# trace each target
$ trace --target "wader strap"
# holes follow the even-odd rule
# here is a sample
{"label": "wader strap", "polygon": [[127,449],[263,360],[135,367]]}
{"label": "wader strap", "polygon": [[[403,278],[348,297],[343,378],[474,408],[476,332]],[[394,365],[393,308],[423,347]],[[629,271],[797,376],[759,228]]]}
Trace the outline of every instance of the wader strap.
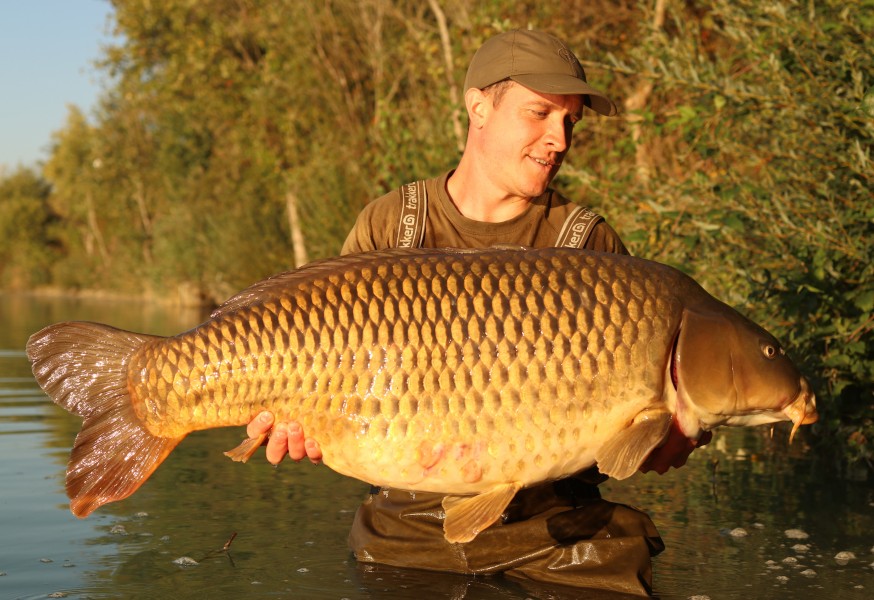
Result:
{"label": "wader strap", "polygon": [[417,248],[421,246],[424,236],[425,224],[427,212],[427,194],[425,181],[418,181],[401,186],[400,191],[402,206],[397,235],[396,248]]}
{"label": "wader strap", "polygon": [[595,226],[604,218],[585,207],[580,206],[574,209],[567,218],[561,230],[555,243],[555,247],[583,248]]}

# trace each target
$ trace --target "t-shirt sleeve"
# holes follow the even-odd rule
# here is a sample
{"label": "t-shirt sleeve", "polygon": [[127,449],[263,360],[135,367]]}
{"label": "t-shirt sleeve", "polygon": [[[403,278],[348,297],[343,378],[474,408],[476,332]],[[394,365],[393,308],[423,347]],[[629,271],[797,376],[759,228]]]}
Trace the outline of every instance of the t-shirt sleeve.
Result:
{"label": "t-shirt sleeve", "polygon": [[341,255],[357,253],[389,248],[394,246],[400,214],[400,202],[397,191],[393,191],[367,204],[357,218],[341,249]]}
{"label": "t-shirt sleeve", "polygon": [[601,220],[595,227],[585,245],[585,249],[626,255],[630,254],[617,233],[606,221]]}

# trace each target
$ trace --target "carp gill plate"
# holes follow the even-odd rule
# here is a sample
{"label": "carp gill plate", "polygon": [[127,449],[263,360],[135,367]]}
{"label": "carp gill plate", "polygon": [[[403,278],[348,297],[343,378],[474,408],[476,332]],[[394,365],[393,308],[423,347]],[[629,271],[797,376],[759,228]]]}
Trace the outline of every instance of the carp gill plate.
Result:
{"label": "carp gill plate", "polygon": [[[450,542],[468,541],[498,518],[519,488],[571,475],[596,464],[601,472],[619,479],[630,476],[665,439],[672,422],[691,440],[720,425],[752,425],[791,420],[796,428],[816,420],[815,400],[806,382],[771,335],[704,291],[689,277],[665,265],[633,257],[576,250],[495,248],[484,250],[427,249],[382,251],[321,261],[259,282],[230,299],[197,328],[168,338],[133,333],[94,323],[74,322],[54,324],[31,336],[26,348],[37,381],[54,402],[85,419],[68,464],[66,486],[73,513],[82,518],[103,504],[130,496],[190,431],[245,424],[266,408],[280,420],[296,420],[321,447],[326,466],[374,485],[463,496],[446,502],[445,535]],[[257,449],[261,439],[246,442],[228,455],[243,461]]]}

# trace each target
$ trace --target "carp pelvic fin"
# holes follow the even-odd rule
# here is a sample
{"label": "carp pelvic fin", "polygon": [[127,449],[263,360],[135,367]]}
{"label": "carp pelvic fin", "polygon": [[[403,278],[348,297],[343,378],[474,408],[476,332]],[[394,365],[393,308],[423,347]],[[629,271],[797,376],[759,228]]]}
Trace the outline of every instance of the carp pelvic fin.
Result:
{"label": "carp pelvic fin", "polygon": [[487,491],[472,497],[447,496],[443,501],[443,507],[445,512],[444,527],[444,538],[451,543],[463,543],[471,541],[483,530],[499,519],[505,509],[522,485],[516,482],[498,485]]}
{"label": "carp pelvic fin", "polygon": [[127,366],[133,352],[143,344],[156,337],[137,334],[94,323],[71,322],[52,325],[31,336],[26,349],[36,381],[55,403],[72,413],[84,418],[83,427],[76,439],[67,469],[66,486],[72,512],[82,519],[103,504],[125,498],[138,489],[183,438],[159,438],[146,429],[134,411],[127,385]]}
{"label": "carp pelvic fin", "polygon": [[629,427],[618,434],[605,444],[601,448],[596,455],[598,470],[602,473],[616,479],[626,479],[635,473],[654,449],[664,442],[669,432],[673,416],[668,412],[660,410],[651,410],[640,413]]}

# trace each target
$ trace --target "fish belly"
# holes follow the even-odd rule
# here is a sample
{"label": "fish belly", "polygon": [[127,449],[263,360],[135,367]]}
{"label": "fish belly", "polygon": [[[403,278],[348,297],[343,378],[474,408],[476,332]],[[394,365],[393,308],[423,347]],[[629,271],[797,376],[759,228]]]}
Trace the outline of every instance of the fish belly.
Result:
{"label": "fish belly", "polygon": [[594,464],[596,449],[646,407],[661,401],[666,367],[681,309],[670,272],[626,256],[540,250],[535,252],[420,252],[331,261],[282,276],[218,311],[217,316],[185,334],[147,343],[130,359],[129,386],[136,413],[154,435],[173,437],[198,429],[246,424],[263,408],[275,412],[279,420],[301,421],[307,436],[319,441],[327,465],[342,473],[379,485],[449,493],[473,493],[510,480],[528,484],[568,475]]}

